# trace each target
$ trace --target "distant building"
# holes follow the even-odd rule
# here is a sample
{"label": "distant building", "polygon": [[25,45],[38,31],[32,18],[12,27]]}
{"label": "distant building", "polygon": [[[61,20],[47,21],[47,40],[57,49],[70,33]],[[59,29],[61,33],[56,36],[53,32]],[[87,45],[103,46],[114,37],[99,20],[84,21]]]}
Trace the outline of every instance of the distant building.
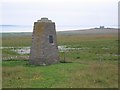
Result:
{"label": "distant building", "polygon": [[100,29],[104,29],[105,27],[104,26],[100,26]]}
{"label": "distant building", "polygon": [[47,65],[57,63],[59,62],[58,49],[56,37],[56,34],[55,23],[50,20],[47,19],[49,18],[41,18],[41,20],[38,20],[36,23],[35,21],[34,26],[32,40],[32,44],[30,52],[30,58],[29,62],[30,64],[39,65]]}

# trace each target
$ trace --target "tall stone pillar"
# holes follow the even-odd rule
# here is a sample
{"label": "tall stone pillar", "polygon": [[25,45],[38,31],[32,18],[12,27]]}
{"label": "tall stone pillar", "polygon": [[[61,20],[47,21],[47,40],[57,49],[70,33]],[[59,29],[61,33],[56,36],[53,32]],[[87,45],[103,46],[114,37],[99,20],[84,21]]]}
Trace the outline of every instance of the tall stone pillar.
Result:
{"label": "tall stone pillar", "polygon": [[50,20],[47,19],[49,18],[41,18],[41,20],[39,20],[36,22],[34,22],[34,26],[32,38],[32,44],[30,52],[30,56],[29,63],[35,65],[47,65],[57,63],[59,62],[58,49],[56,37],[56,34],[55,23]]}

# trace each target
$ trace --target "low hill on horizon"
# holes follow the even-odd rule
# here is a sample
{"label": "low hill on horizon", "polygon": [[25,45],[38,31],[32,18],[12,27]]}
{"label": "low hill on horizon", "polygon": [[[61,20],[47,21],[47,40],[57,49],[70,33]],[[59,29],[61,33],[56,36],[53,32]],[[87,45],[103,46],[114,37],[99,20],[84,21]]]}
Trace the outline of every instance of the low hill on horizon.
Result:
{"label": "low hill on horizon", "polygon": [[94,28],[90,29],[77,30],[63,31],[58,31],[57,34],[60,35],[69,35],[76,34],[79,35],[77,34],[82,35],[90,35],[103,34],[118,34],[118,29],[112,28],[106,28],[102,29],[98,28]]}
{"label": "low hill on horizon", "polygon": [[[79,30],[75,30],[61,31],[57,31],[57,35],[100,35],[104,34],[102,35],[108,34],[112,34],[113,36],[113,34],[117,35],[118,33],[118,29],[112,28],[106,28],[102,29],[96,28],[98,29],[92,28],[94,29],[87,29]],[[17,36],[32,36],[32,32],[14,32],[8,33],[10,32],[6,33],[0,33],[0,36],[4,37],[8,36],[6,37]]]}

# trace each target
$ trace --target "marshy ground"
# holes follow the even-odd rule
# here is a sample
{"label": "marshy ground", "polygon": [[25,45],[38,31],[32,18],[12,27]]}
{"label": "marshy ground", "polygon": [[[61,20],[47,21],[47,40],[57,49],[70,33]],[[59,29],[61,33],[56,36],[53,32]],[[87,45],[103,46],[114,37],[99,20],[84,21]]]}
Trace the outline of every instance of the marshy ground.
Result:
{"label": "marshy ground", "polygon": [[[61,46],[65,46],[64,50],[59,52],[60,59],[60,63],[48,66],[39,66],[29,65],[28,62],[29,57],[29,53],[21,54],[17,52],[13,51],[15,50],[22,49],[25,47],[30,47],[31,43],[31,33],[12,34],[8,33],[2,36],[3,46],[0,50],[2,50],[2,59],[3,57],[2,66],[2,84],[3,88],[33,88],[118,88],[118,56],[119,58],[118,49],[118,37],[117,33],[113,31],[112,33],[97,33],[91,34],[93,33],[87,33],[81,34],[81,32],[73,33],[58,33],[57,36],[58,45]],[[8,48],[11,47],[13,48]]]}

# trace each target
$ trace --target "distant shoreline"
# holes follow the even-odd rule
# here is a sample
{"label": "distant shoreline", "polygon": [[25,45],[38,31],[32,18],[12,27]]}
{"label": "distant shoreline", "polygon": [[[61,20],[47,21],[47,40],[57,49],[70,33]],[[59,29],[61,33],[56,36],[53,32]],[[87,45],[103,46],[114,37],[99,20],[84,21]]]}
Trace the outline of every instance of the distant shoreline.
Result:
{"label": "distant shoreline", "polygon": [[[77,30],[73,29],[69,30],[69,29],[58,31],[60,30],[56,30],[56,32],[67,32],[80,31],[84,31],[88,30],[86,31],[91,30],[96,30],[100,31],[109,30],[118,30],[118,28],[102,28],[104,29],[98,28],[91,28],[87,29],[75,29]],[[27,32],[19,31],[13,31],[7,32],[3,31],[5,32],[0,32],[1,33],[32,33],[32,31],[25,31]]]}

